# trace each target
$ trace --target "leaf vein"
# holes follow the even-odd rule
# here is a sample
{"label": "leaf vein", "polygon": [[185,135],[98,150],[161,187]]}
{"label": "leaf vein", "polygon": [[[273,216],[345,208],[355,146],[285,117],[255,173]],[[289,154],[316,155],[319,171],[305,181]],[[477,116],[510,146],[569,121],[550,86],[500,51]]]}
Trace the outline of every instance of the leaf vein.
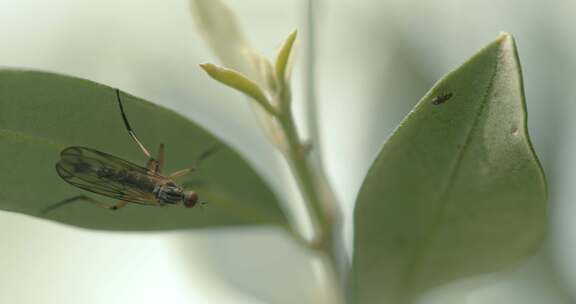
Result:
{"label": "leaf vein", "polygon": [[434,219],[428,233],[425,236],[419,249],[415,251],[415,256],[412,263],[409,266],[404,282],[401,286],[403,295],[408,295],[416,290],[413,290],[417,272],[419,271],[422,265],[425,254],[431,244],[434,237],[441,226],[442,220],[449,202],[450,192],[456,179],[465,152],[469,146],[474,132],[477,128],[480,120],[493,89],[494,80],[498,72],[499,61],[500,59],[498,56],[493,67],[493,71],[491,75],[484,95],[481,100],[481,104],[471,126],[466,135],[464,143],[458,153],[449,175],[448,180],[438,199],[440,202],[435,203],[439,206],[437,213],[433,216]]}

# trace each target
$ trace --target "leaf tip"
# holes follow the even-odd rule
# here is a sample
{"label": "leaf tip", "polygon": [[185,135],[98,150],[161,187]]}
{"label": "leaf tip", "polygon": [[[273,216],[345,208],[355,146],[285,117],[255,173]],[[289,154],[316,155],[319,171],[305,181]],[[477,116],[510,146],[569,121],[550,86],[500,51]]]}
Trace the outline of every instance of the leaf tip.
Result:
{"label": "leaf tip", "polygon": [[501,45],[514,45],[514,39],[513,35],[507,32],[501,32],[497,37],[495,41]]}
{"label": "leaf tip", "polygon": [[507,32],[501,32],[497,37],[495,43],[500,46],[500,50],[515,53],[516,51],[516,44],[513,35]]}
{"label": "leaf tip", "polygon": [[285,40],[279,51],[277,55],[275,66],[276,72],[276,76],[279,81],[283,82],[287,76],[289,72],[289,66],[288,68],[290,58],[292,53],[292,49],[298,33],[297,29],[294,29],[288,36]]}
{"label": "leaf tip", "polygon": [[227,69],[224,68],[211,63],[202,63],[198,66],[202,69],[211,77],[214,79],[222,82],[222,74],[226,73]]}
{"label": "leaf tip", "polygon": [[215,65],[210,63],[202,63],[198,65],[200,66],[199,67],[203,69],[205,72],[209,73],[215,69]]}
{"label": "leaf tip", "polygon": [[499,35],[498,35],[496,40],[500,41],[504,41],[508,39],[513,39],[513,37],[510,33],[506,32],[500,32]]}
{"label": "leaf tip", "polygon": [[298,30],[297,28],[293,30],[289,35],[287,40],[292,41],[294,41],[296,38],[298,34]]}

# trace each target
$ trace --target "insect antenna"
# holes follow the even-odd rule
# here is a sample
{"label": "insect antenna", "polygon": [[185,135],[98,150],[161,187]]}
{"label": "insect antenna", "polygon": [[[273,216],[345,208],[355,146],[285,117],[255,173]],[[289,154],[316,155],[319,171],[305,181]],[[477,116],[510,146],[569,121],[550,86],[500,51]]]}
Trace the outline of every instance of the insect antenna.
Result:
{"label": "insect antenna", "polygon": [[121,94],[119,89],[116,89],[116,94],[124,124],[130,136],[136,144],[149,159],[153,159],[153,158],[150,153],[140,141],[131,127],[129,123],[126,115],[124,109],[121,99]]}

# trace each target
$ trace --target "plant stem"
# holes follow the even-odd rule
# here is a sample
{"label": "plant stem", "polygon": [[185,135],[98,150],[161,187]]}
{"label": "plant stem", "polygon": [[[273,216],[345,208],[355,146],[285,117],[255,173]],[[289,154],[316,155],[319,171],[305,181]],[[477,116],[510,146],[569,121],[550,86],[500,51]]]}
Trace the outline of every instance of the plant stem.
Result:
{"label": "plant stem", "polygon": [[344,250],[342,245],[340,216],[335,195],[325,175],[321,157],[320,144],[317,117],[317,105],[315,101],[316,67],[316,12],[317,0],[308,0],[305,8],[306,12],[306,46],[305,55],[306,65],[305,77],[306,89],[305,96],[307,108],[306,118],[310,136],[309,142],[303,142],[297,131],[291,106],[290,85],[286,82],[280,82],[276,98],[280,99],[278,103],[281,107],[279,113],[276,117],[285,136],[286,144],[282,150],[289,164],[309,212],[310,220],[314,224],[315,234],[313,241],[308,243],[307,247],[312,249],[320,255],[323,277],[329,285],[328,290],[332,292],[332,302],[345,304],[347,291],[347,268],[343,258]]}
{"label": "plant stem", "polygon": [[289,113],[280,120],[281,125],[285,132],[286,138],[288,142],[288,150],[286,155],[298,180],[298,182],[305,200],[308,202],[313,214],[317,217],[315,221],[320,227],[315,227],[321,231],[327,224],[328,219],[324,216],[324,212],[320,200],[319,194],[316,190],[315,179],[312,168],[306,159],[307,149],[299,140],[291,113]]}
{"label": "plant stem", "polygon": [[315,227],[315,237],[308,247],[319,253],[329,268],[323,271],[331,276],[328,280],[335,285],[332,289],[341,294],[335,295],[339,303],[344,303],[344,292],[342,288],[345,274],[342,270],[339,254],[341,250],[338,239],[339,233],[335,230],[339,219],[336,206],[335,196],[323,173],[322,168],[318,162],[314,163],[310,157],[310,147],[301,141],[294,120],[290,105],[289,89],[287,87],[280,98],[285,99],[280,103],[283,107],[278,118],[287,140],[287,148],[284,153],[298,183],[299,188],[309,210],[311,219]]}

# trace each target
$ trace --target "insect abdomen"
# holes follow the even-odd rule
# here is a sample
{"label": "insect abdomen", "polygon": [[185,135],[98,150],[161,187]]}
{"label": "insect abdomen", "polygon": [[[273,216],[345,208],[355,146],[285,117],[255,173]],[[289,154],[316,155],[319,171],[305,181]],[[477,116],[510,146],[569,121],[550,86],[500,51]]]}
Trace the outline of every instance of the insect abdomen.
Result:
{"label": "insect abdomen", "polygon": [[126,186],[140,189],[141,190],[152,193],[155,187],[155,182],[147,176],[135,171],[118,170],[110,169],[112,168],[103,167],[96,172],[99,178],[119,183]]}

